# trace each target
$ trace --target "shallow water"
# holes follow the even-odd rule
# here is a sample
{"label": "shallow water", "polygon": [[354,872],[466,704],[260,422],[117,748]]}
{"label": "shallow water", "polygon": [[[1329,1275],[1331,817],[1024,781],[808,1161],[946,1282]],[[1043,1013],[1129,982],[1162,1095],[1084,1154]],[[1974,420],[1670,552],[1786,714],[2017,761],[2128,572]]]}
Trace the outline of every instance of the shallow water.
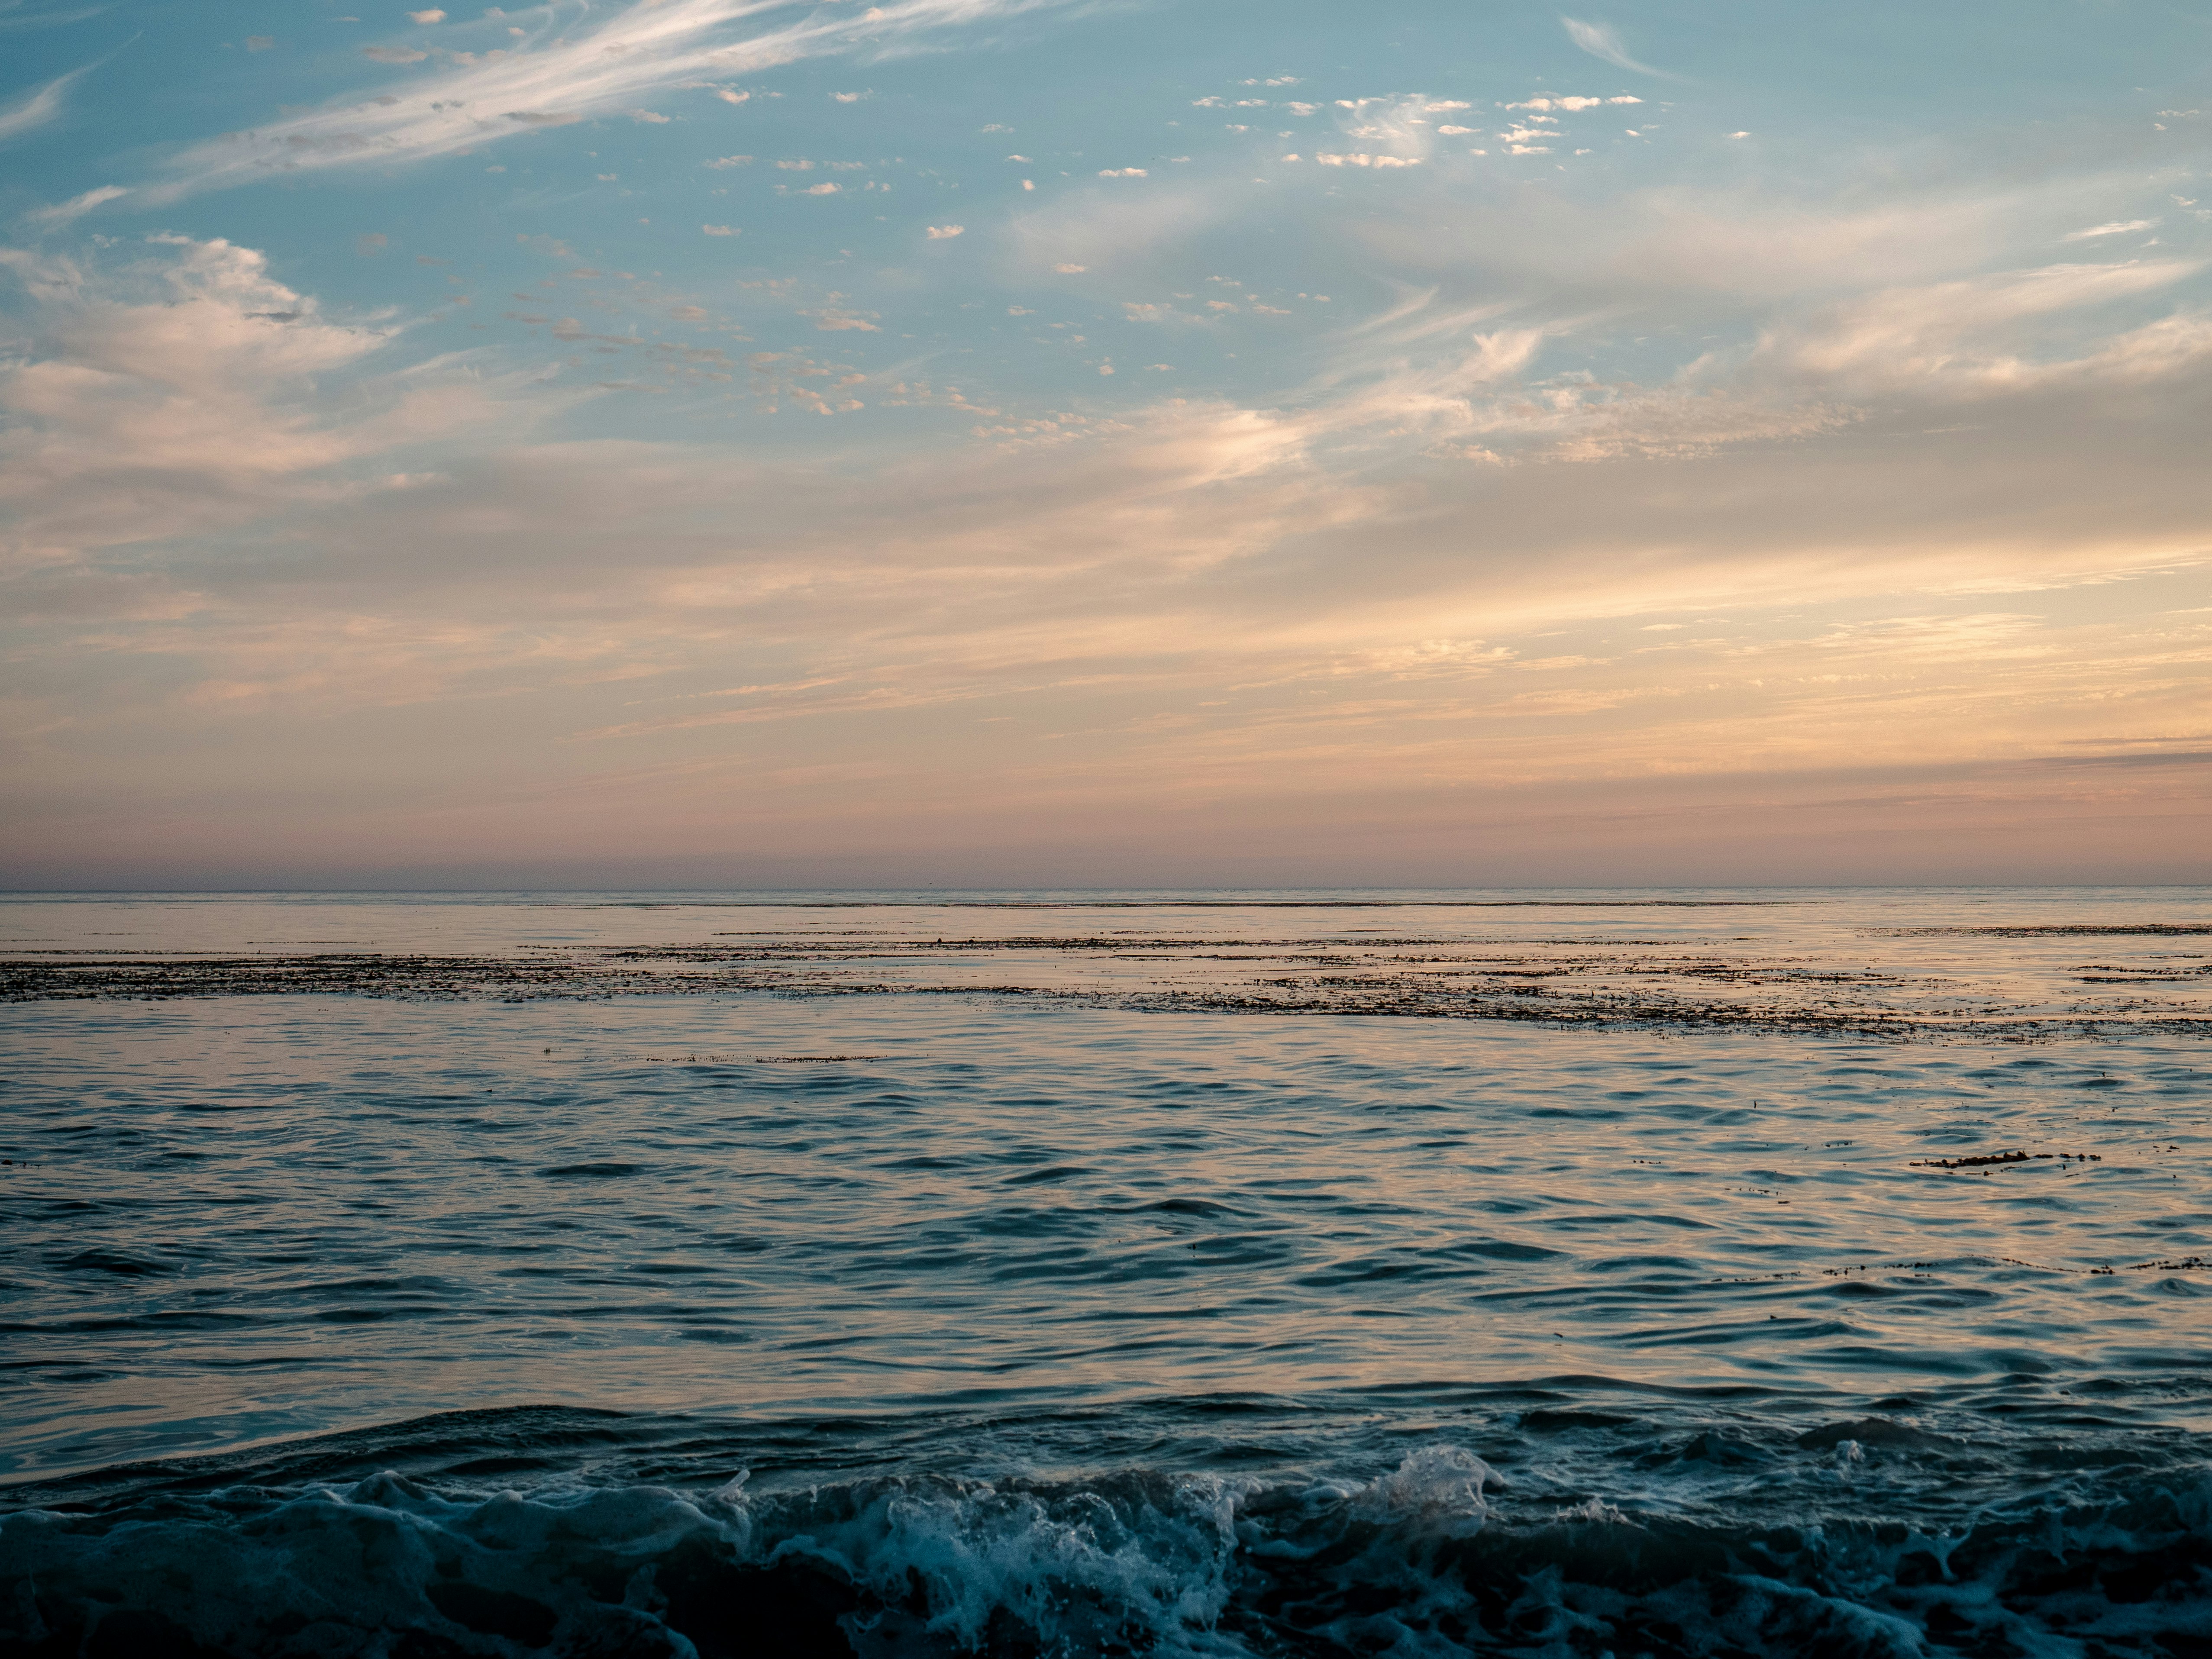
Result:
{"label": "shallow water", "polygon": [[[447,1652],[1911,1652],[2212,1653],[2212,1201],[2204,1180],[2212,1062],[2202,1018],[2212,896],[2166,892],[1563,896],[1511,908],[1192,904],[1030,908],[367,901],[23,903],[3,921],[28,964],[133,963],[185,977],[32,990],[8,1010],[4,1272],[0,1634],[20,1651]],[[1686,1005],[1639,1018],[1571,986],[1540,1019],[1492,988],[1427,991],[1411,1006],[1252,994],[1282,976],[1370,977],[1376,939],[1404,955],[1661,952]],[[241,993],[191,964],[295,959],[304,946],[352,963],[346,994]],[[505,988],[482,963],[552,951],[588,974]],[[1802,1017],[1850,973],[1881,1008],[1823,1030]],[[361,978],[364,960],[474,961],[445,979]],[[719,939],[770,939],[733,989]]]}

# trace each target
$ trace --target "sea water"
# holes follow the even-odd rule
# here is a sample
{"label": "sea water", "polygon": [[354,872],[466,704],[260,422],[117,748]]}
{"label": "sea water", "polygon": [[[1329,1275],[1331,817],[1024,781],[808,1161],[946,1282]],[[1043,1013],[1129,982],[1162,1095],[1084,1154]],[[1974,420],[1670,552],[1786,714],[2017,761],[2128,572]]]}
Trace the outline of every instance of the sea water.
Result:
{"label": "sea water", "polygon": [[826,895],[49,897],[0,905],[8,1060],[0,1132],[0,1654],[2114,1654],[2212,1655],[2212,893],[1979,890],[1676,894]]}

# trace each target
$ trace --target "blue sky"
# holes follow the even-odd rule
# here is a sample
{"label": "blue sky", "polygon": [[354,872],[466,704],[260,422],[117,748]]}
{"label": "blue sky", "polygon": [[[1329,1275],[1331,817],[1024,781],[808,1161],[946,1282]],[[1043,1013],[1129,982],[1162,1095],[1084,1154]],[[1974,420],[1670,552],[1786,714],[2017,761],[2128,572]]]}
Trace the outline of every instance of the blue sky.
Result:
{"label": "blue sky", "polygon": [[0,7],[0,539],[9,592],[10,863],[31,883],[1184,881],[2202,878],[2205,712],[2209,24],[2182,6],[1258,6],[939,0],[807,8],[709,0],[451,11],[303,3],[203,8],[27,0]]}

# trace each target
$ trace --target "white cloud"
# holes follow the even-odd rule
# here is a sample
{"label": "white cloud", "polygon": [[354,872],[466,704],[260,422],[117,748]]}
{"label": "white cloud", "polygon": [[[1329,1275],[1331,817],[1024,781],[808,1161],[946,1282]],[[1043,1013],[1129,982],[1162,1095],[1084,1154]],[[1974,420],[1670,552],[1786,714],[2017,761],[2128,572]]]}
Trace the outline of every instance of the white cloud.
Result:
{"label": "white cloud", "polygon": [[1642,103],[1642,99],[1626,95],[1611,97],[1579,95],[1552,96],[1547,95],[1521,102],[1507,104],[1500,106],[1510,110],[1550,111],[1556,108],[1573,112],[1608,105],[1630,105]]}
{"label": "white cloud", "polygon": [[1079,274],[1085,272],[1089,267],[1080,264],[1061,263],[1054,265],[1054,270],[1060,274]]}
{"label": "white cloud", "polygon": [[1640,63],[1629,55],[1617,31],[1609,26],[1589,23],[1563,16],[1560,21],[1573,44],[1583,52],[1622,68],[1668,79],[1665,72]]}
{"label": "white cloud", "polygon": [[1119,169],[1101,169],[1097,176],[1103,178],[1142,178],[1148,177],[1147,170],[1140,167],[1127,167]]}
{"label": "white cloud", "polygon": [[410,21],[418,25],[427,26],[438,24],[445,21],[447,15],[443,9],[434,9],[411,11],[406,13]]}
{"label": "white cloud", "polygon": [[749,165],[756,159],[749,155],[733,155],[708,161],[702,165],[712,169],[726,169]]}
{"label": "white cloud", "polygon": [[629,117],[635,122],[643,125],[668,125],[672,118],[647,109],[637,108],[628,112]]}
{"label": "white cloud", "polygon": [[926,235],[928,240],[947,240],[964,234],[964,227],[956,224],[951,225],[926,227]]}
{"label": "white cloud", "polygon": [[15,250],[0,250],[0,264],[21,278],[34,307],[35,349],[0,375],[0,500],[14,522],[0,540],[13,571],[64,568],[100,549],[143,539],[211,532],[291,505],[349,501],[375,486],[351,468],[404,444],[436,438],[495,413],[489,391],[459,365],[430,364],[379,378],[360,373],[386,343],[383,334],[327,321],[314,301],[271,278],[261,253],[222,241],[159,236],[149,257],[120,271],[94,271]]}
{"label": "white cloud", "polygon": [[704,224],[702,231],[707,235],[715,237],[732,237],[742,234],[740,228],[725,225],[721,226]]}

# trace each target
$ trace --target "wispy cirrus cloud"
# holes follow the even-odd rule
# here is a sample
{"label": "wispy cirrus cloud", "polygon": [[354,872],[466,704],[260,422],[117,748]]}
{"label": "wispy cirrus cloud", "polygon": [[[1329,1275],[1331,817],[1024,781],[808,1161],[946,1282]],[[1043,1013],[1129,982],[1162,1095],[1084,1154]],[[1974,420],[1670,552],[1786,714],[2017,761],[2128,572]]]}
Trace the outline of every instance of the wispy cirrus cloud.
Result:
{"label": "wispy cirrus cloud", "polygon": [[[562,36],[417,74],[374,100],[327,106],[191,147],[173,159],[170,178],[133,192],[150,204],[282,172],[389,166],[470,150],[546,125],[630,111],[648,95],[690,84],[703,85],[814,58],[853,52],[885,57],[912,47],[926,34],[1055,8],[1066,0],[912,0],[835,15],[811,13],[801,21],[730,37],[749,21],[793,9],[794,0],[643,0]],[[430,55],[404,45],[365,47],[367,54],[395,63],[423,61]]]}
{"label": "wispy cirrus cloud", "polygon": [[106,5],[96,5],[56,12],[26,12],[18,5],[0,5],[0,31],[57,27],[86,20],[106,9]]}
{"label": "wispy cirrus cloud", "polygon": [[130,194],[124,186],[105,185],[88,190],[65,202],[35,210],[27,216],[33,222],[44,228],[64,224],[111,201]]}
{"label": "wispy cirrus cloud", "polygon": [[1668,79],[1680,78],[1635,59],[1629,54],[1617,30],[1607,25],[1590,23],[1564,15],[1560,20],[1572,43],[1583,51],[1602,60],[1632,71]]}
{"label": "wispy cirrus cloud", "polygon": [[58,118],[64,109],[68,88],[95,65],[88,64],[56,78],[9,104],[0,106],[0,143],[43,125]]}

